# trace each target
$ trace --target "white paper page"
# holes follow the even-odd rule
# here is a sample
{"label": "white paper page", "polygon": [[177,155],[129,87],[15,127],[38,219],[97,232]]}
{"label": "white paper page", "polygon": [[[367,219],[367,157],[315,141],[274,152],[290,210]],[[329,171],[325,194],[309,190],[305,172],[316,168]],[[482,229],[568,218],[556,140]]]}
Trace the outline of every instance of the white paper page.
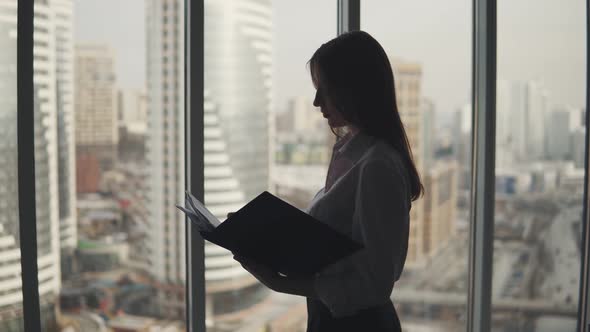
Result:
{"label": "white paper page", "polygon": [[185,213],[189,218],[197,227],[199,231],[209,232],[213,231],[215,227],[209,223],[206,219],[192,211],[192,209],[187,209],[181,206],[177,205],[176,206],[176,207]]}
{"label": "white paper page", "polygon": [[197,213],[201,215],[214,227],[216,227],[221,223],[219,219],[214,216],[202,203],[191,194],[188,192],[186,192],[189,198],[189,202],[191,206],[195,213]]}

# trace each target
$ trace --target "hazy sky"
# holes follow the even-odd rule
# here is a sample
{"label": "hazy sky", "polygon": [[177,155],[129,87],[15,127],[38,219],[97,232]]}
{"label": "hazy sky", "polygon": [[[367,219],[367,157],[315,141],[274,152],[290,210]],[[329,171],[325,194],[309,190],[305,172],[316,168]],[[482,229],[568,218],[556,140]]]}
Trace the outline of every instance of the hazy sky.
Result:
{"label": "hazy sky", "polygon": [[[361,26],[380,41],[390,56],[422,64],[423,73],[423,96],[433,100],[439,112],[451,112],[469,100],[471,73],[471,23],[472,17],[471,0],[371,0],[362,2]],[[577,0],[498,0],[498,77],[513,80],[540,79],[548,89],[551,103],[580,107],[584,105],[585,83],[585,2]],[[289,97],[299,95],[314,96],[306,65],[311,54],[323,43],[336,35],[336,0],[274,1],[274,37],[275,69],[274,84],[277,108],[281,109]],[[117,72],[119,84],[124,87],[142,87],[145,80],[145,23],[144,0],[75,0],[75,34],[77,40],[109,42],[117,51]]]}
{"label": "hazy sky", "polygon": [[75,41],[85,41],[111,44],[116,53],[116,66],[118,85],[127,88],[142,88],[145,84],[145,65],[146,61],[145,42],[145,11],[144,0],[74,0],[74,35]]}

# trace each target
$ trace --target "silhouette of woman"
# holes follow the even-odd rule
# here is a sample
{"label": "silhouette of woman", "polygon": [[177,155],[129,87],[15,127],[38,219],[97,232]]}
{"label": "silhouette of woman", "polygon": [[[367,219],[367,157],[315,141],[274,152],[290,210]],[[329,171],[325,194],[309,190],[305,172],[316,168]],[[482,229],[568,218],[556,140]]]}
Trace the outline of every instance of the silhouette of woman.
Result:
{"label": "silhouette of woman", "polygon": [[424,190],[413,160],[411,149],[397,108],[393,72],[386,53],[377,41],[366,32],[356,31],[343,34],[322,45],[313,55],[309,62],[312,80],[316,90],[314,105],[320,109],[337,138],[333,150],[325,185],[314,197],[307,212],[316,218],[364,245],[362,250],[327,267],[314,276],[306,277],[283,276],[264,266],[240,257],[234,257],[256,278],[273,290],[306,297],[308,312],[307,331],[401,331],[400,323],[390,298],[395,283],[401,275],[406,258],[409,232],[409,214],[412,202],[421,196]]}

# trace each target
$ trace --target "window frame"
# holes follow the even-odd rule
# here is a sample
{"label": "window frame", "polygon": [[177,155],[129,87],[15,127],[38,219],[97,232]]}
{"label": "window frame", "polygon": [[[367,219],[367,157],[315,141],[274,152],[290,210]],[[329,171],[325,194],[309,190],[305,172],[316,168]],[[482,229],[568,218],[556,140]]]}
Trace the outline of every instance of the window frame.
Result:
{"label": "window frame", "polygon": [[467,307],[466,331],[490,331],[491,327],[492,301],[491,297],[492,281],[495,196],[495,165],[496,103],[496,60],[497,46],[496,41],[497,5],[496,0],[473,0],[472,35],[472,104],[471,165],[471,184],[470,195],[471,199],[470,214]]}
{"label": "window frame", "polygon": [[[185,0],[185,88],[185,138],[185,187],[199,200],[204,201],[204,0],[195,1]],[[204,241],[193,223],[187,222],[185,237],[186,263],[185,293],[186,323],[187,331],[196,332],[206,332],[205,318],[206,314],[205,301],[206,296],[205,287],[205,266]]]}
{"label": "window frame", "polygon": [[22,291],[23,325],[25,331],[41,331],[41,325],[37,257],[36,196],[35,171],[35,165],[34,98],[33,62],[34,58],[33,50],[34,38],[34,1],[19,1],[17,3],[17,127],[18,179],[19,231],[20,238]]}
{"label": "window frame", "polygon": [[586,0],[586,93],[585,126],[585,141],[584,174],[584,181],[583,206],[581,258],[581,265],[579,282],[580,284],[579,288],[578,311],[577,331],[590,331],[590,324],[588,320],[590,312],[588,300],[590,295],[589,283],[590,275],[590,217],[588,209],[590,206],[590,199],[589,195],[590,187],[589,177],[590,167],[590,118],[589,114],[590,106],[590,93],[588,90],[590,86],[590,57],[588,53],[590,42],[590,1]]}
{"label": "window frame", "polygon": [[[467,331],[490,331],[491,313],[491,279],[493,250],[495,154],[496,32],[496,0],[473,0],[472,51],[472,157],[471,212]],[[19,219],[24,328],[28,331],[41,331],[38,283],[35,195],[33,65],[34,2],[18,0],[17,31],[17,70],[18,106],[17,110],[18,150]],[[186,188],[201,200],[204,195],[203,77],[204,71],[204,1],[185,0],[185,156]],[[205,332],[205,291],[204,242],[191,223],[187,223],[186,240],[186,322],[188,331]],[[590,163],[589,149],[590,143],[590,117],[588,111],[590,104],[590,73],[588,55],[586,50],[586,138],[585,151],[582,249],[578,311],[578,331],[588,331],[588,317],[590,313],[588,306],[590,270],[590,217],[588,212],[590,184],[588,178]],[[337,0],[338,34],[360,29],[360,0]],[[587,49],[590,42],[590,1],[586,0]]]}

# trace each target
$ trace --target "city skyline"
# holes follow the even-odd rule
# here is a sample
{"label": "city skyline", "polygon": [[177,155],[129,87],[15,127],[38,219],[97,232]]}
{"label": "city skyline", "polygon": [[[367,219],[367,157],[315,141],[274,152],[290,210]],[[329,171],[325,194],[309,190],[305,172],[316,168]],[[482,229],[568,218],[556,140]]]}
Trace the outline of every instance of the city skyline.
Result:
{"label": "city skyline", "polygon": [[[75,1],[53,0],[35,5],[35,141],[40,294],[45,324],[111,327],[128,323],[175,325],[171,330],[182,328],[185,305],[185,218],[174,206],[185,201],[183,0],[148,0],[146,9],[131,0],[116,14],[107,0],[94,12],[69,12]],[[311,102],[313,90],[305,67],[294,66],[335,30],[335,20],[322,20],[316,30],[313,21],[335,11],[336,1],[317,4],[305,24],[288,36],[280,25],[299,20],[307,5],[269,0],[205,0],[204,145],[205,203],[220,220],[266,189],[303,209],[324,182],[334,137]],[[497,104],[495,215],[493,275],[493,328],[536,330],[555,324],[568,331],[577,308],[578,281],[585,144],[584,109],[569,105],[577,103],[574,89],[571,103],[562,103],[551,76],[532,77],[536,63],[505,76],[507,53],[499,52]],[[394,34],[383,34],[384,48],[405,44],[404,55],[390,54],[396,79],[397,103],[427,194],[412,204],[408,254],[404,275],[395,284],[394,301],[404,325],[431,330],[455,331],[465,324],[468,272],[471,155],[471,109],[468,98],[446,110],[469,82],[469,63],[451,63],[458,82],[447,84],[448,74],[429,61],[434,45],[415,45],[415,50]],[[16,67],[16,0],[0,5],[0,80],[5,96],[2,100],[3,139],[0,148],[5,156],[0,175],[0,264],[0,328],[17,322],[21,304],[16,173]],[[227,250],[205,243],[206,325],[217,331],[247,331],[285,324],[305,326],[304,303],[298,298],[270,292],[239,266]],[[140,17],[145,31],[121,30],[121,36],[136,38],[123,49],[117,40],[71,38],[79,22],[101,17],[130,23]],[[95,145],[105,138],[109,149],[108,167],[93,170],[91,163],[73,170],[74,146]],[[434,13],[423,12],[405,33],[417,38],[439,26],[427,23]],[[365,15],[376,18],[390,8],[421,9],[422,0],[412,4],[383,4],[379,13],[365,7]],[[71,192],[77,175],[93,174],[93,187],[83,192]],[[135,65],[145,66],[147,89],[130,87],[129,77],[142,78]],[[462,20],[438,32],[462,31],[449,45],[465,38]],[[440,99],[432,90],[443,83],[457,94]],[[446,21],[465,8],[454,2],[441,15]],[[562,70],[559,75],[570,74],[576,62],[565,56]],[[405,26],[406,21],[396,21],[400,13],[391,10],[391,27]],[[120,62],[130,68],[126,79],[118,68]],[[145,61],[128,62],[140,51]],[[463,43],[446,55],[463,52]],[[451,124],[437,115],[450,113]],[[273,113],[284,108],[297,114]],[[107,33],[120,25],[106,26]]]}
{"label": "city skyline", "polygon": [[[421,0],[410,2],[381,1],[362,4],[361,12],[361,29],[366,30],[379,40],[391,57],[421,63],[425,74],[424,96],[434,101],[445,123],[454,112],[470,99],[471,63],[471,2],[457,0],[440,3]],[[553,0],[504,2],[498,5],[498,76],[510,80],[537,80],[543,78],[555,104],[581,107],[584,103],[584,70],[574,70],[585,67],[583,3],[573,3],[563,7]],[[277,58],[274,68],[276,111],[283,109],[291,96],[290,91],[301,91],[303,95],[313,98],[313,88],[306,65],[313,52],[324,42],[336,36],[336,2],[307,0],[294,2],[274,1],[273,8],[275,38],[274,47]],[[145,48],[144,22],[138,19],[143,8],[143,0],[131,0],[120,3],[114,0],[107,0],[103,2],[75,1],[75,9],[80,14],[75,22],[77,39],[95,41],[113,40],[113,46],[122,56],[117,72],[124,87],[140,88],[145,80],[141,58]],[[94,29],[105,15],[113,17],[110,24],[100,29]],[[387,25],[392,21],[408,29],[398,34]],[[120,9],[115,12],[110,11],[109,1]],[[447,44],[427,43],[435,40],[445,40]],[[544,30],[542,39],[538,37],[540,25]],[[525,12],[528,24],[520,23]],[[546,44],[557,44],[561,47],[546,48]],[[307,24],[299,24],[302,17],[306,17]],[[448,75],[449,65],[453,68],[453,76]],[[386,19],[380,13],[391,13]],[[526,40],[526,47],[522,47],[522,40]],[[528,66],[521,66],[522,61],[526,61]],[[454,84],[447,84],[450,77]],[[565,60],[571,65],[563,66]],[[526,57],[532,52],[535,57]]]}

